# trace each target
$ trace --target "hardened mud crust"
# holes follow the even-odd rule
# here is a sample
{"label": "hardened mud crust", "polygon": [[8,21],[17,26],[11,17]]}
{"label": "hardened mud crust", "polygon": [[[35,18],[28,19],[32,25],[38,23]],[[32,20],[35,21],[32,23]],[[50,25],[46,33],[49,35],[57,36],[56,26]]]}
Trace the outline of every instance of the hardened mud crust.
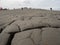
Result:
{"label": "hardened mud crust", "polygon": [[50,16],[47,15],[43,16],[45,15],[41,16],[42,15],[38,16],[28,16],[24,18],[23,16],[24,20],[20,19],[21,18],[10,21],[2,26],[0,28],[0,45],[60,45],[60,22],[59,18],[60,14],[59,16],[57,15],[48,15]]}

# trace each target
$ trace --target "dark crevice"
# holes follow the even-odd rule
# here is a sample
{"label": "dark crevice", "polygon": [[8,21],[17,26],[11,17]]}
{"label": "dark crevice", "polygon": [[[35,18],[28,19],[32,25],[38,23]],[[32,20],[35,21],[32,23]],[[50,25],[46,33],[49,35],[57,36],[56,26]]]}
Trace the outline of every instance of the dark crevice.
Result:
{"label": "dark crevice", "polygon": [[17,33],[21,32],[19,31],[15,31],[17,32],[10,32],[7,34]]}
{"label": "dark crevice", "polygon": [[32,41],[34,45],[36,45],[33,39],[31,38],[30,38]]}
{"label": "dark crevice", "polygon": [[41,27],[36,27],[24,29],[23,31],[34,29],[41,29],[46,27],[48,26],[39,26]]}
{"label": "dark crevice", "polygon": [[48,27],[55,28],[60,28],[59,26],[52,26],[48,24]]}
{"label": "dark crevice", "polygon": [[3,29],[1,27],[0,32],[1,33]]}
{"label": "dark crevice", "polygon": [[17,20],[14,20],[12,21],[7,25],[10,25],[16,21]]}
{"label": "dark crevice", "polygon": [[2,27],[1,29],[0,27],[0,34],[7,26],[8,25],[13,24],[11,23],[15,22],[15,20],[14,20],[8,24],[7,25]]}
{"label": "dark crevice", "polygon": [[60,20],[59,18],[58,20]]}
{"label": "dark crevice", "polygon": [[0,28],[1,32],[8,26],[4,26]]}
{"label": "dark crevice", "polygon": [[48,24],[48,27],[50,27],[52,26]]}
{"label": "dark crevice", "polygon": [[5,28],[6,27],[1,27],[3,28],[0,28],[0,34]]}
{"label": "dark crevice", "polygon": [[11,33],[6,45],[11,45],[11,42],[14,37],[15,33]]}
{"label": "dark crevice", "polygon": [[21,31],[20,26],[17,24],[19,31],[20,33]]}
{"label": "dark crevice", "polygon": [[55,28],[60,28],[60,27],[56,26],[55,27],[48,24],[48,26],[46,26],[34,27],[25,29],[22,31],[25,31],[33,29],[40,29],[48,27]]}
{"label": "dark crevice", "polygon": [[41,45],[42,41],[42,36],[43,30],[41,28],[40,36],[41,34],[40,40],[41,38],[39,45]]}
{"label": "dark crevice", "polygon": [[60,27],[56,26],[54,27],[51,28],[60,28]]}
{"label": "dark crevice", "polygon": [[48,27],[49,26],[41,26],[40,29]]}
{"label": "dark crevice", "polygon": [[8,24],[5,24],[0,27],[1,32],[6,28]]}

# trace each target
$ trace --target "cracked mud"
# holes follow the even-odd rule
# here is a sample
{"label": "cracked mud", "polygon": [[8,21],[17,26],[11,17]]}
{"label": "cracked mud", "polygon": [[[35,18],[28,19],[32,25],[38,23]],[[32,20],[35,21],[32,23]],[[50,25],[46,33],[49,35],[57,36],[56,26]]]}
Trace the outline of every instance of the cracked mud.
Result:
{"label": "cracked mud", "polygon": [[[20,13],[24,16],[19,16],[15,15],[17,16],[11,15],[9,16],[8,14],[6,17],[2,16],[3,18],[0,19],[0,45],[60,45],[60,13],[59,16],[56,12],[56,14],[53,13],[52,15],[48,13],[48,15],[46,11],[46,13],[39,12],[39,9],[37,12],[35,11],[34,10],[32,14],[31,9],[29,13],[26,11],[25,13],[23,12],[22,14],[22,12]],[[27,15],[29,14],[30,16]],[[30,13],[31,11],[31,15]],[[6,19],[3,19],[4,18]],[[7,21],[4,21],[5,20]]]}

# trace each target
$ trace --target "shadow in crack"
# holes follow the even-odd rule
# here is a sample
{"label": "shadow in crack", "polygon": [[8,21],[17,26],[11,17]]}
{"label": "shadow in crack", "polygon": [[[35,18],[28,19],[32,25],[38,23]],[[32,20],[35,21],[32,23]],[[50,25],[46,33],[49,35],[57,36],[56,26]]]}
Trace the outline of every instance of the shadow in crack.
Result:
{"label": "shadow in crack", "polygon": [[11,45],[11,42],[14,37],[15,33],[11,33],[6,45]]}

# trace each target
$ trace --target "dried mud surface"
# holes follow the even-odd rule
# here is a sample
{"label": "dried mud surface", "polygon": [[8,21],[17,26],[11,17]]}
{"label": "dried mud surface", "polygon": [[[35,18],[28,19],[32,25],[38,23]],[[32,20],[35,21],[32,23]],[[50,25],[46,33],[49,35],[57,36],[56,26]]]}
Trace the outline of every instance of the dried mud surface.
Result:
{"label": "dried mud surface", "polygon": [[6,11],[1,11],[0,14],[0,45],[60,45],[60,11],[52,11],[52,12],[48,10],[43,10],[39,9],[41,10],[35,9],[28,9],[30,10],[26,9],[28,10],[12,10],[8,11],[10,10]]}

